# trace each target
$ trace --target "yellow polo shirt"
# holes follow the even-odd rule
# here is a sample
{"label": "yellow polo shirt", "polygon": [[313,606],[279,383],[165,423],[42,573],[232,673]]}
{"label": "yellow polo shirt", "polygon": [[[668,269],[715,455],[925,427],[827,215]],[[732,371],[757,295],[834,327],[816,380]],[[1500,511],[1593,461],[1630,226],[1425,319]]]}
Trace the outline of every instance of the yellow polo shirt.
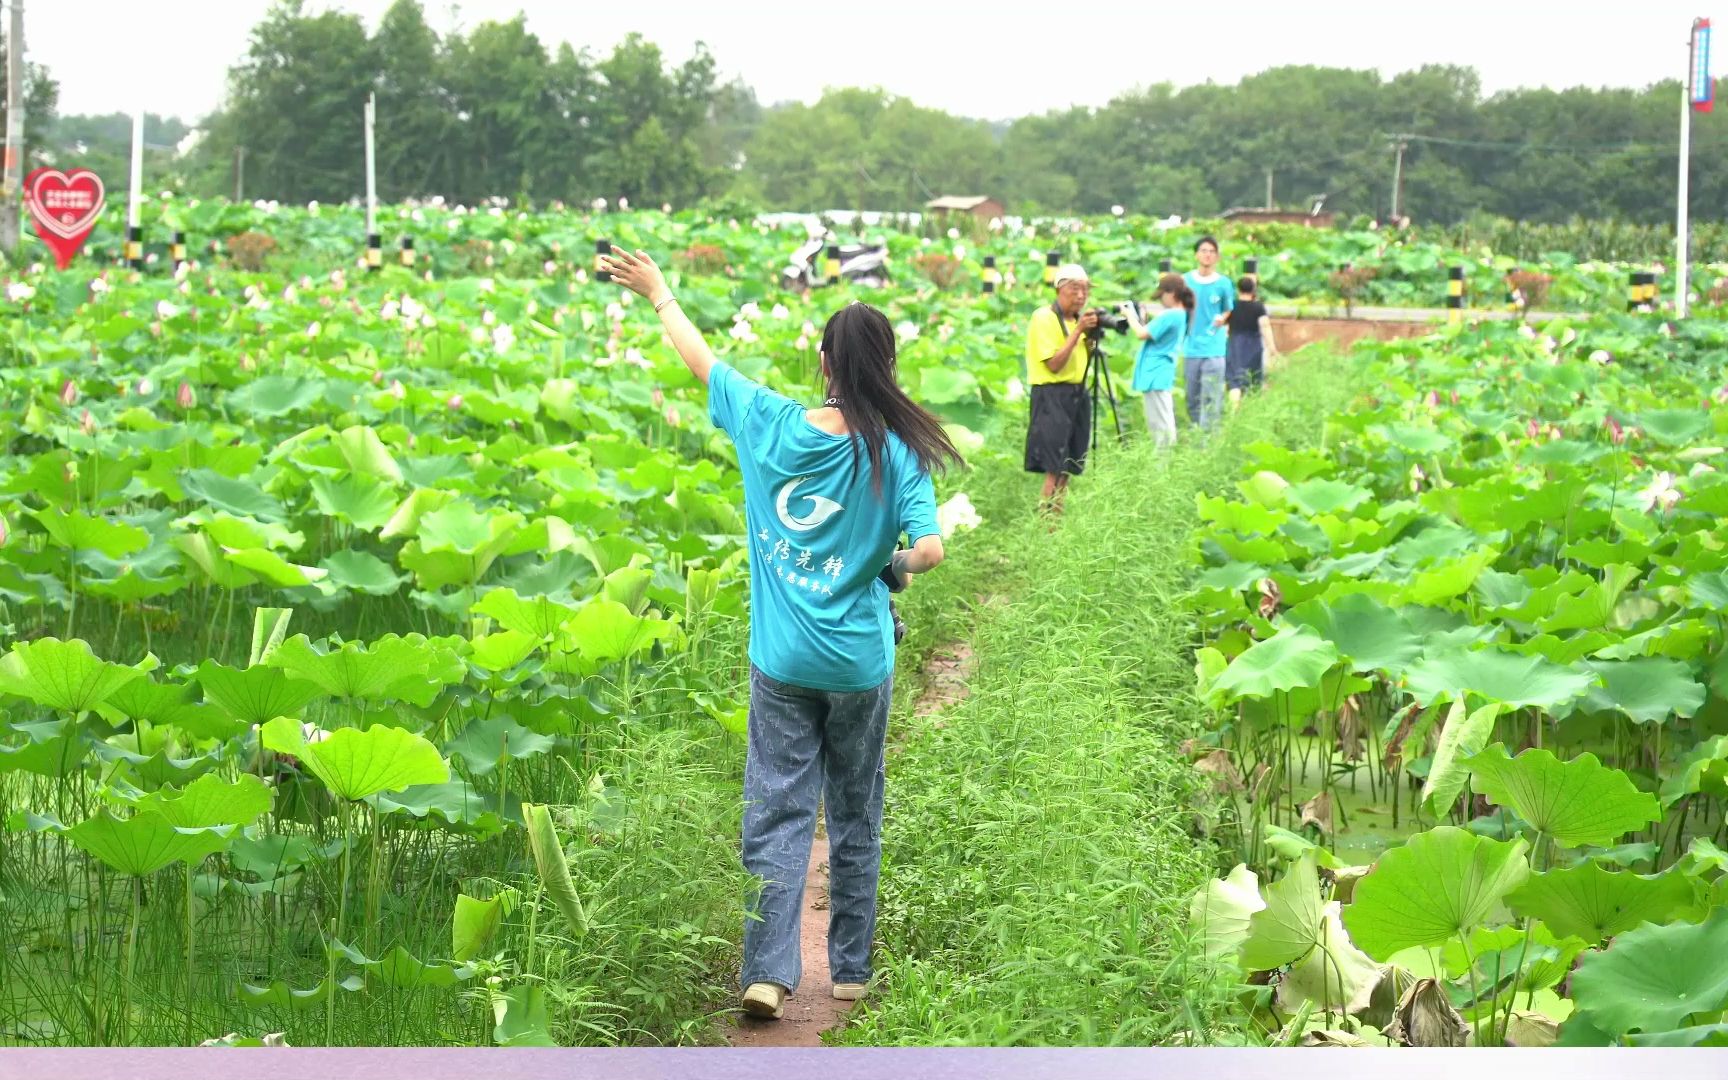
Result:
{"label": "yellow polo shirt", "polygon": [[[1077,342],[1065,365],[1058,371],[1052,372],[1045,361],[1066,345],[1067,335],[1051,305],[1044,305],[1032,314],[1028,327],[1026,353],[1029,385],[1081,383],[1085,380],[1087,363],[1086,346],[1084,340]],[[1074,322],[1070,319],[1067,324],[1072,328]]]}

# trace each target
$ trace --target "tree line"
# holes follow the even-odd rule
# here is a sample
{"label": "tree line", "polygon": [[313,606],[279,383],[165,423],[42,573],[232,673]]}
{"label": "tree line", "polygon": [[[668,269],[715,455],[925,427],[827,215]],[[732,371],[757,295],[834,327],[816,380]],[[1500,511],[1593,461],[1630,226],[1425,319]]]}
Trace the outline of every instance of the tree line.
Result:
{"label": "tree line", "polygon": [[[716,60],[704,47],[677,64],[636,34],[603,55],[540,39],[520,16],[440,34],[428,23],[420,0],[397,0],[372,31],[353,13],[306,10],[302,0],[279,0],[254,30],[247,53],[231,68],[225,102],[203,122],[197,147],[169,166],[183,191],[297,201],[342,201],[362,193],[361,105],[370,91],[379,101],[378,188],[383,199],[437,196],[468,203],[495,196],[544,202],[626,197],[638,205],[726,200],[779,208],[913,210],[938,194],[990,194],[1018,213],[1131,211],[1194,217],[1267,202],[1381,217],[1391,211],[1398,146],[1403,145],[1396,194],[1403,213],[1419,221],[1456,222],[1487,215],[1530,221],[1608,218],[1648,224],[1672,220],[1677,166],[1676,81],[1639,89],[1522,89],[1487,95],[1468,66],[1428,66],[1385,78],[1376,72],[1311,66],[1277,67],[1229,85],[1149,85],[1098,108],[1081,107],[995,122],[960,117],[870,88],[830,88],[817,102],[762,105],[747,83],[720,80]],[[1703,115],[1694,130],[1694,215],[1719,219],[1728,203],[1728,116]],[[48,155],[64,162],[103,151],[101,139],[73,144],[65,121],[48,127]],[[53,80],[37,70],[31,84],[52,109]]]}

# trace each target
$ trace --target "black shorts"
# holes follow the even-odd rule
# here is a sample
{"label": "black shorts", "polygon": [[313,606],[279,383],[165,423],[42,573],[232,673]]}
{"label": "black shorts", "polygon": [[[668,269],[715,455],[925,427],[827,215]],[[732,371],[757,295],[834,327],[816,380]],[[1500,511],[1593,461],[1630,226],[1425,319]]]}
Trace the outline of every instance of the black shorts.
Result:
{"label": "black shorts", "polygon": [[1026,442],[1024,470],[1034,473],[1079,475],[1083,472],[1091,433],[1090,398],[1086,387],[1080,383],[1037,384],[1030,388],[1030,419]]}

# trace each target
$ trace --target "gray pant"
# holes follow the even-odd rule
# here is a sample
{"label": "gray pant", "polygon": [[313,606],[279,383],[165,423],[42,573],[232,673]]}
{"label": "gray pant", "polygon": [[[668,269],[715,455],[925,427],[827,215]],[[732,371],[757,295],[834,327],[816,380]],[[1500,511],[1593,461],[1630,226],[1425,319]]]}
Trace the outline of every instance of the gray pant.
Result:
{"label": "gray pant", "polygon": [[747,871],[762,880],[744,927],[742,986],[768,981],[794,991],[801,980],[800,927],[805,882],[819,798],[825,803],[829,843],[830,893],[828,944],[831,978],[836,984],[869,982],[881,851],[880,836],[885,776],[884,751],[893,676],[871,690],[854,693],[820,691],[777,682],[752,666],[744,794],[743,861]]}
{"label": "gray pant", "polygon": [[1224,357],[1190,357],[1185,358],[1185,388],[1186,408],[1190,421],[1207,431],[1216,428],[1223,414],[1225,371],[1226,366]]}
{"label": "gray pant", "polygon": [[1144,409],[1148,428],[1154,444],[1160,447],[1173,446],[1176,441],[1176,425],[1173,402],[1173,392],[1169,390],[1152,390],[1144,392]]}

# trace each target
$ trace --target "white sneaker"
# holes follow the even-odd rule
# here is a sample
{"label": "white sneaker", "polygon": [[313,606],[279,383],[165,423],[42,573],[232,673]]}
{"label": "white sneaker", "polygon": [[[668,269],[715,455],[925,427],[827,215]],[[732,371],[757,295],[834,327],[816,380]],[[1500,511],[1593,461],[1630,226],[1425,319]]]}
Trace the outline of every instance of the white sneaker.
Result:
{"label": "white sneaker", "polygon": [[747,987],[742,996],[742,1006],[745,1012],[753,1016],[764,1019],[781,1019],[784,1012],[784,1002],[787,995],[786,989],[776,984],[764,982],[757,982]]}
{"label": "white sneaker", "polygon": [[857,1001],[865,997],[868,989],[867,984],[857,983],[837,983],[832,986],[831,993],[834,999],[848,1001]]}

